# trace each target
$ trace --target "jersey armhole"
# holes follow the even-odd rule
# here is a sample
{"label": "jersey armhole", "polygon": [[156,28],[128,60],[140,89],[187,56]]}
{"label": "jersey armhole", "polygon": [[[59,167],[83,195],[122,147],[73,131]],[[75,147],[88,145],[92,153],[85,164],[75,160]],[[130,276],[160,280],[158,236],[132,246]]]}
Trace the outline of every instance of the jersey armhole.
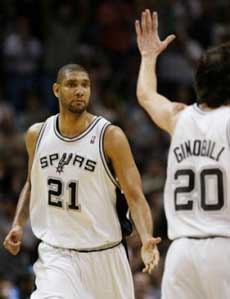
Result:
{"label": "jersey armhole", "polygon": [[112,124],[108,122],[109,123],[105,123],[101,131],[99,139],[99,149],[100,155],[102,162],[103,165],[108,176],[114,185],[120,189],[120,186],[118,182],[114,176],[111,172],[109,168],[108,163],[107,163],[104,151],[104,139],[106,128],[110,126]]}
{"label": "jersey armhole", "polygon": [[47,125],[47,121],[46,123],[45,121],[41,128],[39,133],[38,136],[36,143],[34,154],[34,156],[37,152],[40,145],[41,140],[44,134],[45,129]]}

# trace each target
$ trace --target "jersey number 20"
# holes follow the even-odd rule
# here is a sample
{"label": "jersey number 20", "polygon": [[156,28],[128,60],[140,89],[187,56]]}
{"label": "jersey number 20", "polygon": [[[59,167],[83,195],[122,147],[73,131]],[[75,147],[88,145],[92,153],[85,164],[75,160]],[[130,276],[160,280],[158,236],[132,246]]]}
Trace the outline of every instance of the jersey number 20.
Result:
{"label": "jersey number 20", "polygon": [[[176,171],[174,178],[176,181],[180,178],[187,177],[188,179],[187,183],[183,186],[177,187],[174,192],[174,202],[176,211],[185,210],[193,210],[194,201],[191,192],[195,190],[198,192],[197,193],[196,197],[201,200],[200,204],[201,208],[205,211],[216,211],[221,209],[224,205],[224,194],[223,173],[220,169],[214,168],[212,169],[204,169],[199,173],[197,178],[200,186],[200,191],[197,191],[195,183],[195,172],[191,169],[181,169]],[[213,183],[216,187],[215,189],[216,197],[214,203],[207,202],[208,194],[207,186],[206,181],[212,177],[213,179]],[[182,203],[179,199],[179,195],[183,193],[184,198],[187,198],[187,201]]]}

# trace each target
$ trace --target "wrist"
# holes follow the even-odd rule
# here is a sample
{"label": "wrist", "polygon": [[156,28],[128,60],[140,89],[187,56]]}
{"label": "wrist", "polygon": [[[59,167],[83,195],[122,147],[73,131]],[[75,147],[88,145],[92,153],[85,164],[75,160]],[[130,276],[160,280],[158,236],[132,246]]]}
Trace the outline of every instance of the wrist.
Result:
{"label": "wrist", "polygon": [[142,245],[149,240],[153,238],[154,237],[150,234],[145,234],[147,235],[142,236],[144,235],[141,236]]}
{"label": "wrist", "polygon": [[141,56],[142,60],[152,61],[153,62],[157,60],[159,55],[156,53],[142,53]]}
{"label": "wrist", "polygon": [[23,229],[23,225],[21,223],[17,222],[13,222],[12,227],[12,228]]}

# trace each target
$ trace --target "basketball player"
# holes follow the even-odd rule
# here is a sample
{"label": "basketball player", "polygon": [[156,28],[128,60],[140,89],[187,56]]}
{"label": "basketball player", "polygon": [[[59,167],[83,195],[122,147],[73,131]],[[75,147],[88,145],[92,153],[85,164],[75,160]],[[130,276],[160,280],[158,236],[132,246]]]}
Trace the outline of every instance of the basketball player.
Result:
{"label": "basketball player", "polygon": [[138,103],[145,109],[156,124],[171,135],[171,144],[168,156],[168,166],[164,197],[165,212],[167,217],[169,238],[173,241],[168,251],[162,285],[162,299],[223,299],[230,298],[230,166],[230,74],[230,43],[208,50],[201,59],[196,75],[197,104],[189,106],[180,103],[172,102],[157,92],[156,66],[157,58],[176,37],[171,35],[161,42],[158,35],[158,18],[155,12],[151,15],[150,10],[145,10],[141,16],[141,21],[136,21],[137,42],[141,55],[141,62],[137,88]]}
{"label": "basketball player", "polygon": [[159,259],[157,245],[161,239],[152,237],[153,226],[150,210],[143,194],[139,172],[136,166],[126,137],[120,128],[112,125],[104,118],[90,114],[87,110],[90,96],[90,80],[87,71],[79,65],[71,64],[63,67],[58,71],[57,81],[52,88],[59,102],[60,114],[49,117],[45,122],[33,125],[28,131],[26,137],[26,143],[29,156],[29,165],[28,178],[21,193],[12,227],[4,242],[5,247],[14,255],[18,253],[21,245],[22,231],[30,210],[30,216],[33,232],[41,242],[39,246],[39,257],[34,266],[37,288],[30,298],[35,299],[55,298],[70,299],[129,299],[134,298],[132,277],[124,247],[121,243],[122,239],[122,232],[116,209],[116,188],[121,188],[125,194],[132,218],[143,243],[141,254],[145,266],[144,271],[150,273],[157,264]]}

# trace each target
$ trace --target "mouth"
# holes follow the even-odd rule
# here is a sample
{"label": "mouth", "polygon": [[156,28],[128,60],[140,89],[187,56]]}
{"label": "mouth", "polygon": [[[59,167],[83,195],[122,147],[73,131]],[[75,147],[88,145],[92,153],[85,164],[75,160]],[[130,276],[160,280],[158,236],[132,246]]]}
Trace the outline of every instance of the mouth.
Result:
{"label": "mouth", "polygon": [[72,103],[77,104],[83,104],[86,102],[84,100],[80,99],[74,99],[72,102]]}

